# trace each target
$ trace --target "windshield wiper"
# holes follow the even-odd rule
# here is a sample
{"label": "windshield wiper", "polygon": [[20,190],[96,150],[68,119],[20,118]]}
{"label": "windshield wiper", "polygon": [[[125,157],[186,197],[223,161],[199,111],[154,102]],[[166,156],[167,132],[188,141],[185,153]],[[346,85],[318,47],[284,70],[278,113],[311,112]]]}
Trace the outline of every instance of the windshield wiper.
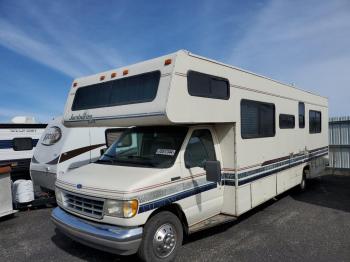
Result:
{"label": "windshield wiper", "polygon": [[114,158],[114,156],[112,155],[107,154],[103,154],[103,156],[106,156],[110,158]]}

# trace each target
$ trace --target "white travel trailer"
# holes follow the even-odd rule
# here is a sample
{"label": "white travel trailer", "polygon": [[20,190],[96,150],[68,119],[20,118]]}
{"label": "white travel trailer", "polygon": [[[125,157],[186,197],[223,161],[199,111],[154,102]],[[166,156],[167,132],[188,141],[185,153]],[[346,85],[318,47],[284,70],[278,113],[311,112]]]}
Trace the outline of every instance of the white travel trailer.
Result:
{"label": "white travel trailer", "polygon": [[183,51],[118,69],[74,80],[65,108],[64,121],[67,126],[130,126],[97,162],[78,168],[60,177],[56,183],[56,198],[59,206],[52,212],[52,218],[57,227],[70,237],[89,246],[123,255],[136,253],[146,261],[169,261],[173,259],[182,243],[184,233],[191,233],[221,223],[229,221],[281,193],[295,186],[305,187],[305,179],[318,175],[327,162],[328,148],[328,102],[326,98],[316,95],[256,74]]}
{"label": "white travel trailer", "polygon": [[47,124],[42,124],[36,123],[34,117],[14,117],[11,121],[11,123],[0,123],[0,165],[7,165],[11,166],[13,173],[29,171],[30,160],[32,156],[38,141],[45,129]]}
{"label": "white travel trailer", "polygon": [[117,132],[112,129],[108,129],[104,127],[98,127],[68,128],[63,125],[62,121],[62,117],[55,117],[48,125],[40,139],[34,152],[30,165],[30,175],[35,186],[40,186],[43,191],[54,191],[56,178],[64,174],[70,170],[95,161],[101,156],[101,149],[106,148],[106,139],[110,138],[110,144],[117,138],[121,131]]}

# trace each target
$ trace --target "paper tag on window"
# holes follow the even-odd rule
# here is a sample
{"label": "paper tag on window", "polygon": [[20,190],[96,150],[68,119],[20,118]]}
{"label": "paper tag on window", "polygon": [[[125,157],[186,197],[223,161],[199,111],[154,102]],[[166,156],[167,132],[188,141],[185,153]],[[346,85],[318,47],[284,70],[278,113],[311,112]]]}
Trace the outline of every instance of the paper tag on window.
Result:
{"label": "paper tag on window", "polygon": [[174,156],[176,151],[177,150],[169,149],[157,149],[156,154],[161,155]]}

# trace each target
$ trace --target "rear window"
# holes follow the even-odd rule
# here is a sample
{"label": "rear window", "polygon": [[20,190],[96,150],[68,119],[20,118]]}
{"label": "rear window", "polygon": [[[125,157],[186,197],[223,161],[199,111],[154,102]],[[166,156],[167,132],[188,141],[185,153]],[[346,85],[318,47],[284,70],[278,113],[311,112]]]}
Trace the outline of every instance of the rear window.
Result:
{"label": "rear window", "polygon": [[30,138],[14,138],[12,142],[13,143],[13,147],[14,151],[21,151],[32,150],[33,148],[33,140]]}
{"label": "rear window", "polygon": [[309,132],[310,134],[321,133],[321,112],[319,111],[310,110],[309,113]]}
{"label": "rear window", "polygon": [[112,106],[149,102],[154,100],[156,96],[160,78],[160,71],[156,71],[152,72],[129,77],[106,82],[87,86],[79,88],[76,92],[72,107],[72,111],[83,110],[93,108],[109,107]]}
{"label": "rear window", "polygon": [[188,71],[188,91],[191,96],[205,97],[207,98],[222,99],[226,100],[230,98],[229,82],[227,79],[219,77],[198,72],[194,71]]}

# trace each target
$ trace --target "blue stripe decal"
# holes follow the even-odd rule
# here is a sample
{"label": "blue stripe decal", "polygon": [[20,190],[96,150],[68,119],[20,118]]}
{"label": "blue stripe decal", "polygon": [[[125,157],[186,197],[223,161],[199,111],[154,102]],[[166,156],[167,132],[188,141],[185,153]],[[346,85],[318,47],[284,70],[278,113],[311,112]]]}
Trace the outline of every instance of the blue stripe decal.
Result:
{"label": "blue stripe decal", "polygon": [[141,213],[146,212],[153,209],[165,206],[172,203],[191,196],[207,191],[213,189],[217,187],[217,183],[210,183],[202,186],[196,187],[176,194],[147,203],[140,205],[138,214],[139,213]]}
{"label": "blue stripe decal", "polygon": [[[282,171],[302,164],[310,161],[316,158],[321,157],[328,154],[328,150],[323,149],[318,152],[313,152],[307,156],[305,155],[296,157],[293,159],[284,160],[277,163],[272,164],[268,166],[249,171],[238,174],[238,185],[243,185],[250,182]],[[229,174],[223,174],[223,184],[230,186],[235,186],[235,173]]]}
{"label": "blue stripe decal", "polygon": [[[328,148],[326,153],[324,149],[317,152],[313,152],[308,155],[298,156],[293,159],[285,160],[272,164],[267,167],[260,168],[242,173],[238,174],[239,178],[238,185],[243,185],[262,178],[282,171],[302,164],[310,161],[316,158],[321,157],[328,154]],[[140,205],[138,213],[142,213],[161,207],[168,205],[172,203],[191,196],[213,189],[217,187],[217,183],[209,183],[207,184],[190,189],[150,202]],[[235,173],[222,173],[222,185],[229,186],[235,186]],[[262,172],[261,174],[254,176],[251,175],[259,173]],[[248,172],[251,177],[246,178]]]}
{"label": "blue stripe decal", "polygon": [[[13,149],[13,140],[0,140],[0,149]],[[38,143],[39,139],[32,139],[32,143],[33,147],[36,147],[37,143]]]}

